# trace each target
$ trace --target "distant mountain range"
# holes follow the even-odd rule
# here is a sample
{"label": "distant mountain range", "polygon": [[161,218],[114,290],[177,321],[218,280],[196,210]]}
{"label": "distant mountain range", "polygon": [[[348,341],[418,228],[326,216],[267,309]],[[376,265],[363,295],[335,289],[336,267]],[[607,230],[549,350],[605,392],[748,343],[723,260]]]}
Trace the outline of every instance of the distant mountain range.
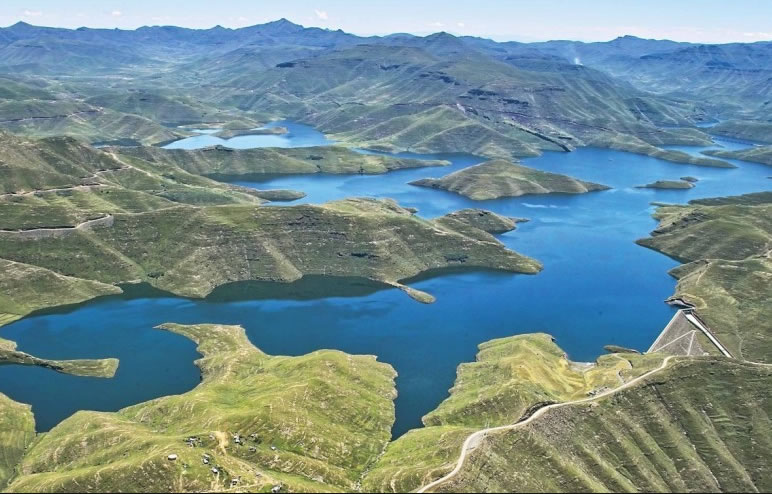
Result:
{"label": "distant mountain range", "polygon": [[[97,142],[125,139],[146,144],[161,142],[181,135],[156,126],[246,118],[291,118],[310,123],[345,140],[387,150],[464,151],[495,157],[528,156],[546,149],[570,149],[582,145],[619,146],[652,154],[651,145],[705,143],[707,136],[694,128],[696,123],[717,118],[769,121],[772,92],[772,43],[705,45],[645,39],[627,36],[607,42],[552,41],[539,43],[498,42],[474,37],[458,37],[442,32],[423,37],[405,34],[365,38],[340,31],[303,27],[285,19],[235,30],[219,27],[201,30],[167,26],[144,27],[134,30],[40,28],[22,22],[0,30],[0,74],[7,74],[0,91],[0,125],[12,131],[51,136],[65,132]],[[23,124],[1,116],[25,114]],[[73,126],[68,118],[86,115]]]}

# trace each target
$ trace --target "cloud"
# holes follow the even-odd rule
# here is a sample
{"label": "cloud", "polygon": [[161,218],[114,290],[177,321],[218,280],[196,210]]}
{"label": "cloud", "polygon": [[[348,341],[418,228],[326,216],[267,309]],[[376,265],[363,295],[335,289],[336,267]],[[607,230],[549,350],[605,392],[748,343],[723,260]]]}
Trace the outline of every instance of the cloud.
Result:
{"label": "cloud", "polygon": [[120,17],[122,14],[122,12],[118,10],[115,10],[111,12],[111,15],[115,17]]}
{"label": "cloud", "polygon": [[437,21],[430,23],[429,26],[439,28],[444,26],[444,23],[443,23],[439,21]]}
{"label": "cloud", "polygon": [[329,16],[327,12],[318,10],[315,9],[314,11],[319,20],[328,20]]}
{"label": "cloud", "polygon": [[25,10],[24,9],[23,15],[29,17],[37,17],[42,16],[43,13],[41,11]]}
{"label": "cloud", "polygon": [[457,25],[457,27],[462,28],[466,27],[464,22],[458,22]]}

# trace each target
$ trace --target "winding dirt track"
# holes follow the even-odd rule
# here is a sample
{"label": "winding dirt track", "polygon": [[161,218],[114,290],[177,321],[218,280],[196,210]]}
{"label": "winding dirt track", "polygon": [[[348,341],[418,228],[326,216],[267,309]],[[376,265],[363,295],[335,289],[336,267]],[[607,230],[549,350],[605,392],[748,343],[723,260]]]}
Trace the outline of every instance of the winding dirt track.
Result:
{"label": "winding dirt track", "polygon": [[[509,430],[517,429],[528,424],[544,414],[549,410],[566,406],[595,401],[629,388],[637,384],[641,381],[665,369],[669,363],[675,356],[667,356],[659,367],[648,372],[616,388],[597,395],[596,396],[573,401],[554,404],[543,407],[526,419],[514,424],[484,429],[475,432],[468,436],[462,446],[460,456],[455,467],[452,471],[441,478],[430,483],[422,487],[414,492],[423,493],[455,477],[460,471],[469,452],[473,450],[488,434]],[[766,367],[772,367],[772,364],[747,361],[740,361],[743,363]]]}
{"label": "winding dirt track", "polygon": [[468,436],[462,446],[460,456],[454,469],[443,477],[432,482],[420,488],[416,492],[423,493],[455,477],[460,471],[469,452],[473,450],[488,434],[493,433],[516,429],[530,423],[552,409],[583,403],[595,401],[629,388],[652,375],[661,371],[667,367],[673,356],[667,356],[659,367],[648,372],[616,388],[599,394],[595,396],[573,401],[559,403],[546,406],[540,409],[526,419],[514,424],[507,425],[484,429],[475,432]]}

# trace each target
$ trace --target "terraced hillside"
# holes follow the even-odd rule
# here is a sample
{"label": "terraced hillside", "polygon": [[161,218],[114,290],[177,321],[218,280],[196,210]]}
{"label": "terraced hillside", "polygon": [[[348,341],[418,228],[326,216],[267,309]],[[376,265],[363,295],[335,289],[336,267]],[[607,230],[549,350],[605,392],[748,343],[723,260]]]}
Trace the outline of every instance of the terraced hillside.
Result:
{"label": "terraced hillside", "polygon": [[752,361],[769,362],[772,357],[772,308],[769,303],[772,269],[772,193],[766,192],[742,196],[692,201],[688,206],[669,206],[659,208],[654,216],[661,222],[651,237],[637,241],[642,245],[658,250],[685,263],[670,272],[678,281],[675,295],[696,305],[701,315],[733,355]]}
{"label": "terraced hillside", "polygon": [[[320,351],[300,357],[270,357],[251,345],[241,327],[209,325],[185,326],[169,324],[161,327],[195,340],[202,357],[197,363],[202,373],[202,383],[186,394],[161,398],[113,413],[79,412],[36,440],[29,448],[18,466],[19,474],[8,488],[8,492],[42,492],[83,490],[87,492],[138,491],[265,491],[279,485],[285,491],[353,491],[361,472],[376,459],[389,440],[394,413],[394,369],[370,356],[354,356],[334,351]],[[5,462],[12,466],[28,436],[22,434],[29,429],[20,423],[13,439],[15,448]]]}
{"label": "terraced hillside", "polygon": [[489,435],[470,454],[458,475],[434,490],[444,492],[602,492],[762,492],[772,488],[772,476],[766,464],[772,450],[770,415],[772,411],[772,393],[768,385],[772,372],[770,368],[726,359],[703,358],[680,361],[642,383],[599,401],[553,409],[520,428]]}

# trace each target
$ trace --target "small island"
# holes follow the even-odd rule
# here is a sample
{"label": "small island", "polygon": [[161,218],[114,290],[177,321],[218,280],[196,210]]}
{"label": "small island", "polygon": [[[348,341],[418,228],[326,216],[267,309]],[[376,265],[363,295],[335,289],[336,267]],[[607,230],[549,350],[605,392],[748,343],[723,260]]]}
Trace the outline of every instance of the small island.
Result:
{"label": "small island", "polygon": [[504,233],[515,230],[517,223],[530,221],[525,218],[516,218],[508,217],[489,211],[481,209],[470,208],[450,213],[444,216],[441,220],[450,221],[458,221],[491,234],[497,234]]}
{"label": "small island", "polygon": [[635,186],[637,188],[665,189],[690,189],[695,187],[694,182],[683,180],[660,180],[644,185]]}
{"label": "small island", "polygon": [[427,187],[445,190],[457,193],[475,200],[487,200],[505,197],[516,197],[529,194],[549,194],[553,193],[572,194],[578,194],[594,191],[607,190],[611,187],[600,184],[580,180],[569,176],[542,171],[527,167],[506,160],[498,159],[485,162],[450,174],[438,179],[428,178],[410,182],[411,185]]}

